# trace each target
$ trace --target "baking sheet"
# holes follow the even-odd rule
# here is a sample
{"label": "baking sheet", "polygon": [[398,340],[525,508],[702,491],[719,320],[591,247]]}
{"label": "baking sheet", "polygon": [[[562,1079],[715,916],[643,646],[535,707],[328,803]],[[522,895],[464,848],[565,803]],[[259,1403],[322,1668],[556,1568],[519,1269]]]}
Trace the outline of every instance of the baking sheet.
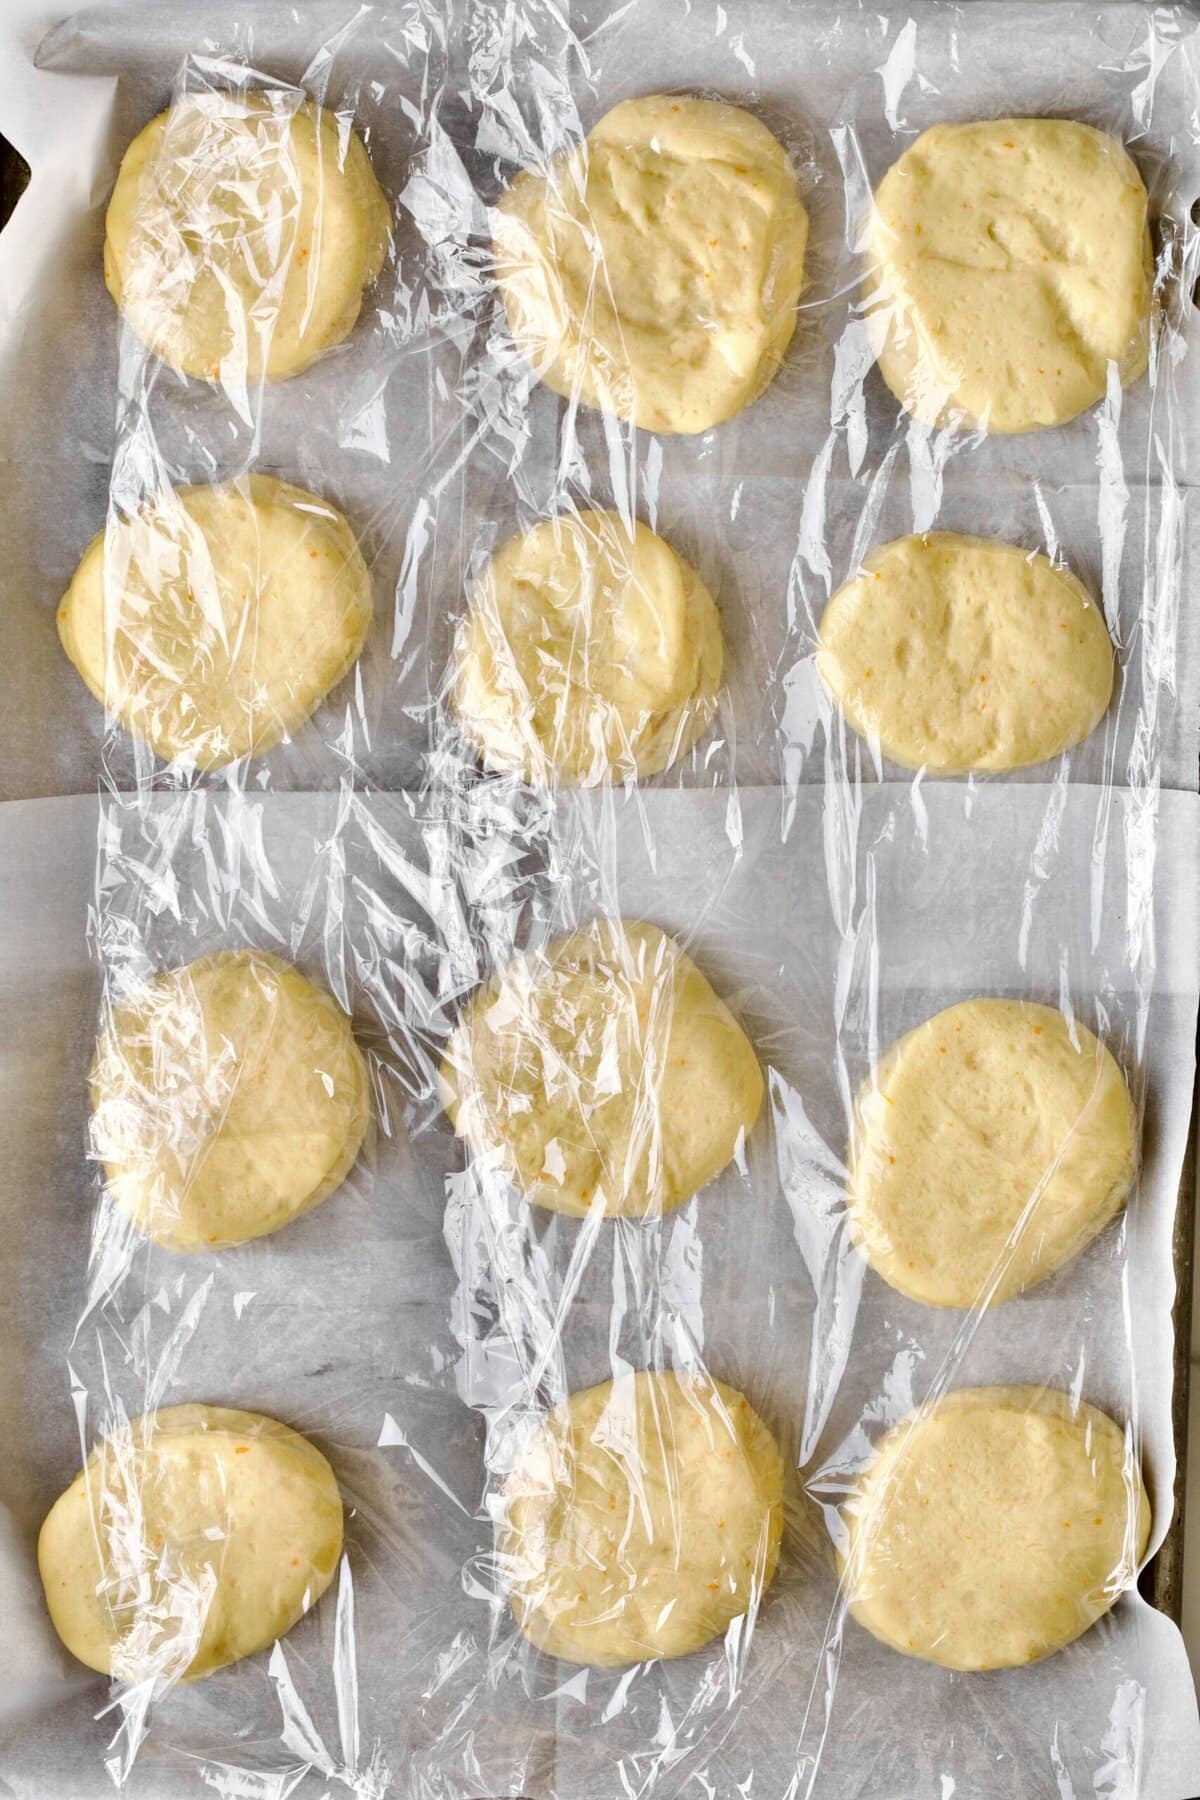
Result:
{"label": "baking sheet", "polygon": [[[957,1379],[1079,1380],[1087,1397],[1137,1415],[1162,1539],[1174,1463],[1169,1422],[1170,1215],[1186,1134],[1195,1027],[1195,812],[1195,779],[1200,690],[1188,585],[1194,527],[1190,469],[1194,365],[1176,336],[1194,270],[1195,50],[1185,13],[1131,6],[875,10],[781,9],[694,7],[666,34],[654,8],[542,8],[310,8],[207,8],[199,44],[192,8],[96,10],[55,30],[30,92],[71,71],[70,153],[53,107],[9,133],[32,162],[40,231],[31,263],[29,199],[0,242],[0,365],[6,393],[36,397],[4,422],[0,543],[13,590],[1,660],[19,679],[7,793],[85,795],[0,812],[16,892],[7,1043],[27,1051],[31,1011],[46,1018],[43,1056],[6,1059],[18,1126],[6,1348],[21,1443],[4,1577],[15,1593],[0,1773],[18,1796],[107,1792],[106,1754],[137,1793],[593,1795],[598,1792],[919,1796],[1102,1792],[1178,1800],[1200,1788],[1200,1736],[1179,1633],[1131,1593],[1083,1642],[1042,1668],[972,1681],[889,1657],[849,1624],[841,1644],[813,1501],[831,1502],[865,1441],[953,1362]],[[694,444],[635,435],[520,385],[481,265],[483,209],[517,161],[558,146],[626,92],[694,85],[753,103],[794,150],[814,223],[813,282],[787,366],[760,406]],[[923,122],[1001,108],[1085,116],[1130,140],[1167,229],[1165,360],[1154,381],[1056,434],[1050,473],[1037,439],[952,446],[896,424],[857,350],[848,294],[858,161],[871,179]],[[459,998],[512,946],[619,904],[682,932],[748,1021],[771,1070],[771,1113],[746,1162],[663,1226],[588,1235],[477,1187],[431,1100],[431,1058]],[[497,1593],[487,1504],[504,1412],[622,1366],[694,1358],[744,1384],[806,1475],[790,1506],[787,1565],[762,1614],[743,1685],[714,1656],[615,1678],[548,1666],[523,1650]],[[103,202],[123,143],[168,97],[181,54],[240,52],[290,81],[310,71],[360,119],[399,210],[390,302],[341,352],[237,416],[215,396],[157,385],[115,325],[97,273]],[[964,991],[1015,991],[1102,1017],[1148,1104],[1147,1164],[1130,1217],[1045,1287],[982,1321],[969,1340],[881,1289],[845,1255],[837,1191],[846,1093],[891,1036]],[[178,478],[261,465],[320,487],[363,529],[382,604],[361,679],[246,779],[185,783],[146,766],[72,681],[53,640],[53,604],[106,505],[116,395],[119,451],[151,442],[157,466]],[[88,1265],[81,1083],[97,1001],[75,938],[84,895],[98,964],[112,983],[232,940],[284,949],[356,1006],[386,1124],[345,1193],[278,1240],[185,1267],[125,1245],[100,1208]],[[310,1431],[334,1458],[351,1506],[349,1575],[278,1651],[164,1700],[145,1739],[47,1640],[28,1557],[39,1516],[79,1463],[78,1431],[169,1394],[259,1405]],[[563,805],[474,777],[440,712],[442,672],[463,584],[507,530],[562,500],[637,509],[698,565],[720,598],[734,669],[713,743],[655,789]],[[1087,746],[1032,778],[941,786],[899,778],[833,729],[809,660],[819,608],[871,536],[938,523],[1056,548],[1099,587],[1124,660],[1119,703]]]}

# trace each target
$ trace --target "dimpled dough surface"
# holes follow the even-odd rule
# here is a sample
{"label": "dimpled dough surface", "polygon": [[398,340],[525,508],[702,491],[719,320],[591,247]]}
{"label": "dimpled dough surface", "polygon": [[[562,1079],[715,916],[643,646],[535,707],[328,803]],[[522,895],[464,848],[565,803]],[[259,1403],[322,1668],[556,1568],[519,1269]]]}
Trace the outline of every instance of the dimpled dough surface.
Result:
{"label": "dimpled dough surface", "polygon": [[145,1236],[175,1251],[193,1251],[240,1243],[277,1230],[330,1195],[345,1180],[362,1144],[369,1114],[369,1077],[348,1020],[335,1001],[284,960],[258,951],[226,951],[156,977],[130,1003],[114,1008],[98,1042],[91,1073],[92,1141],[113,1197]]}
{"label": "dimpled dough surface", "polygon": [[579,1217],[597,1203],[607,1216],[640,1216],[680,1206],[724,1168],[756,1121],[763,1097],[763,1076],[749,1040],[702,973],[672,939],[650,924],[601,920],[514,962],[469,1001],[452,1036],[442,1070],[442,1095],[453,1124],[479,1158],[499,1164],[530,1201]]}
{"label": "dimpled dough surface", "polygon": [[1034,118],[933,126],[888,170],[876,194],[870,233],[871,322],[881,373],[895,396],[922,421],[941,424],[955,416],[999,434],[1064,423],[1105,396],[1111,364],[1124,385],[1138,379],[1147,368],[1153,271],[1146,190],[1133,163],[1116,139],[1094,128],[1067,120]]}
{"label": "dimpled dough surface", "polygon": [[724,652],[717,607],[696,574],[649,528],[637,521],[632,529],[615,513],[587,512],[547,520],[501,547],[477,585],[458,640],[454,698],[464,728],[490,767],[520,773],[530,782],[594,784],[610,775],[649,775],[664,769],[690,748],[712,717]]}
{"label": "dimpled dough surface", "polygon": [[291,376],[348,335],[358,318],[363,293],[382,269],[391,218],[362,142],[329,112],[289,91],[191,95],[147,125],[125,152],[107,214],[103,272],[111,295],[145,345],[185,374],[237,386],[248,380]]}
{"label": "dimpled dough surface", "polygon": [[182,760],[207,770],[268,749],[297,728],[349,670],[362,650],[372,616],[371,579],[346,519],[323,499],[271,477],[256,475],[235,483],[179,488],[97,535],[87,550],[58,609],[58,629],[63,648],[95,697],[166,761]]}
{"label": "dimpled dough surface", "polygon": [[935,1404],[927,1417],[904,1420],[885,1436],[849,1507],[849,1545],[843,1569],[850,1610],[861,1625],[897,1650],[952,1669],[977,1671],[1023,1665],[1055,1653],[1088,1629],[1132,1582],[1149,1538],[1149,1501],[1119,1426],[1103,1412],[1054,1389],[1014,1387],[958,1390]]}
{"label": "dimpled dough surface", "polygon": [[[943,1011],[894,1044],[858,1097],[849,1194],[850,1227],[873,1267],[897,1290],[928,1305],[964,1308],[981,1302],[985,1285],[998,1280],[987,1304],[995,1304],[1048,1277],[1110,1222],[1124,1202],[1134,1175],[1136,1118],[1129,1090],[1114,1058],[1085,1027],[1049,1007],[998,999],[975,999]],[[1014,1241],[1023,1211],[1032,1204],[1029,1218]]]}
{"label": "dimpled dough surface", "polygon": [[505,1482],[506,1508],[499,1544],[516,1617],[536,1646],[571,1662],[611,1666],[686,1654],[707,1643],[759,1602],[776,1571],[782,1525],[782,1462],[775,1439],[742,1393],[719,1382],[645,1371],[575,1393],[546,1420]]}
{"label": "dimpled dough surface", "polygon": [[289,1630],[329,1586],[342,1550],[343,1513],[336,1481],[327,1460],[301,1435],[262,1415],[200,1405],[184,1405],[149,1415],[102,1444],[47,1516],[39,1537],[38,1562],[50,1615],[63,1644],[87,1666],[128,1682],[160,1677],[194,1680],[265,1647]]}
{"label": "dimpled dough surface", "polygon": [[584,144],[517,178],[494,216],[497,275],[514,341],[540,377],[556,392],[617,414],[652,432],[698,433],[734,416],[767,388],[791,339],[803,274],[808,222],[783,148],[757,117],[720,101],[656,95],[622,102],[597,124]]}
{"label": "dimpled dough surface", "polygon": [[1041,555],[999,542],[941,532],[902,538],[871,553],[858,576],[832,597],[822,618],[817,666],[852,727],[900,765],[939,774],[1010,770],[1031,766],[1079,742],[1093,729],[1108,707],[1113,685],[1113,651],[1102,613],[1076,578]]}

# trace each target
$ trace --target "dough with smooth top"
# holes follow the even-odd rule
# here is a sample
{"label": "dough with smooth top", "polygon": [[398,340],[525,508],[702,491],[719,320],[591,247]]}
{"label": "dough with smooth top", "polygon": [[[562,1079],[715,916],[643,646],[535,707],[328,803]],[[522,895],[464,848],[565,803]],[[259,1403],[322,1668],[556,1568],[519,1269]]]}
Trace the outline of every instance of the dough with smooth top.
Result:
{"label": "dough with smooth top", "polygon": [[266,1647],[293,1627],[328,1587],[342,1554],[343,1512],[336,1480],[326,1458],[303,1436],[263,1415],[204,1405],[181,1405],[143,1417],[102,1443],[44,1520],[38,1543],[39,1568],[52,1623],[65,1646],[87,1666],[122,1681],[195,1680]]}
{"label": "dough with smooth top", "polygon": [[515,1616],[535,1646],[573,1663],[612,1666],[683,1655],[703,1646],[759,1604],[776,1571],[782,1527],[782,1461],[776,1440],[742,1393],[726,1384],[684,1374],[641,1372],[574,1393],[544,1419],[506,1481],[500,1548]]}
{"label": "dough with smooth top", "polygon": [[1122,1072],[1108,1050],[1083,1025],[1048,1006],[991,998],[969,1000],[941,1012],[895,1043],[863,1087],[857,1100],[849,1195],[850,1229],[872,1265],[899,1292],[928,1305],[960,1308],[1001,1302],[1049,1277],[1097,1235],[1122,1208],[1133,1179],[1136,1149],[1135,1109]]}
{"label": "dough with smooth top", "polygon": [[109,1192],[143,1235],[170,1250],[190,1252],[238,1244],[279,1229],[326,1199],[342,1184],[360,1151],[369,1117],[369,1078],[348,1018],[330,996],[281,958],[256,950],[222,951],[153,978],[132,1000],[113,1009],[99,1038],[90,1076],[93,1152],[101,1160]]}
{"label": "dough with smooth top", "polygon": [[98,534],[87,549],[57,612],[62,647],[94,696],[163,759],[210,770],[267,750],[298,728],[353,666],[363,647],[372,618],[372,581],[347,520],[328,502],[272,477],[255,475],[234,483],[178,488]]}
{"label": "dough with smooth top", "polygon": [[726,103],[683,96],[655,95],[624,101],[601,119],[583,144],[552,159],[547,168],[520,174],[493,216],[497,275],[514,340],[537,374],[554,391],[661,433],[700,433],[732,417],[765,392],[791,339],[802,282],[808,223],[783,147],[754,115]]}
{"label": "dough with smooth top", "polygon": [[1018,433],[1067,421],[1105,397],[1111,366],[1124,386],[1143,376],[1148,364],[1153,273],[1146,190],[1134,164],[1116,139],[1090,126],[1051,117],[936,125],[922,134],[888,171],[877,190],[870,228],[869,317],[880,368],[887,385],[910,413],[930,424],[961,423],[999,433]]}
{"label": "dough with smooth top", "polygon": [[361,140],[331,113],[291,91],[191,94],[150,122],[128,146],[105,218],[104,275],[111,296],[143,342],[169,365],[186,374],[230,386],[293,375],[348,336],[359,316],[363,295],[382,269],[390,232],[390,213]]}
{"label": "dough with smooth top", "polygon": [[1122,1430],[1107,1414],[1056,1389],[996,1387],[951,1391],[924,1416],[914,1415],[887,1432],[848,1506],[849,1540],[842,1568],[849,1607],[857,1621],[885,1643],[906,1654],[955,1670],[974,1671],[1020,1666],[1053,1654],[1087,1631],[1133,1581],[1151,1529],[1148,1497]]}
{"label": "dough with smooth top", "polygon": [[489,766],[541,785],[591,783],[656,774],[683,756],[704,731],[715,707],[724,658],[718,607],[694,571],[640,520],[632,526],[611,512],[558,515],[509,540],[494,556],[477,585],[458,637],[453,697],[463,728]]}
{"label": "dough with smooth top", "polygon": [[449,1043],[441,1074],[442,1098],[455,1129],[479,1158],[498,1164],[530,1201],[579,1217],[598,1206],[606,1216],[641,1216],[669,1211],[683,1204],[727,1165],[759,1116],[764,1078],[748,1038],[698,968],[670,937],[651,924],[598,920],[530,955],[520,956],[468,1001]]}
{"label": "dough with smooth top", "polygon": [[817,661],[821,676],[856,732],[878,742],[884,754],[902,766],[939,775],[1015,770],[1041,762],[1082,741],[1103,717],[1112,696],[1114,653],[1102,612],[1078,579],[1042,555],[996,541],[943,532],[902,537],[871,552],[857,576],[832,597],[822,617]]}

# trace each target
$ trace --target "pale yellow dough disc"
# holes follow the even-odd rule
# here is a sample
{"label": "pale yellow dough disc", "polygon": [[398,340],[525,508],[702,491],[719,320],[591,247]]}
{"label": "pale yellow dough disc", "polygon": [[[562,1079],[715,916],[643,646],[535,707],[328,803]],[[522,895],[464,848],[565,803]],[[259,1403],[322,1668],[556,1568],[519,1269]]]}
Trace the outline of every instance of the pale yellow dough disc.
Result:
{"label": "pale yellow dough disc", "polygon": [[1052,1388],[998,1387],[959,1390],[936,1402],[927,1416],[913,1415],[887,1433],[848,1507],[849,1541],[843,1569],[850,1612],[877,1638],[906,1654],[958,1670],[975,1671],[1023,1665],[1051,1655],[1087,1631],[1133,1581],[1149,1537],[1149,1500],[1121,1428],[1103,1412]]}
{"label": "pale yellow dough disc", "polygon": [[791,338],[802,281],[808,224],[783,147],[754,115],[720,101],[656,95],[625,101],[602,118],[582,145],[517,178],[495,213],[496,272],[514,340],[539,377],[557,393],[619,415],[652,432],[696,434],[732,417],[761,395],[772,379]]}
{"label": "pale yellow dough disc", "polygon": [[290,92],[190,95],[147,125],[126,150],[107,212],[103,270],[110,294],[144,343],[167,363],[186,374],[229,384],[291,376],[350,333],[358,317],[364,291],[381,271],[390,233],[390,214],[361,141],[330,112]]}
{"label": "pale yellow dough disc", "polygon": [[703,1646],[758,1604],[776,1572],[782,1527],[782,1461],[775,1439],[743,1394],[722,1383],[688,1375],[642,1372],[575,1393],[545,1419],[506,1481],[500,1549],[516,1618],[537,1647],[573,1663],[614,1666],[686,1654]]}
{"label": "pale yellow dough disc", "polygon": [[591,785],[609,777],[647,776],[661,771],[687,752],[711,719],[721,678],[723,647],[717,606],[695,572],[643,523],[628,524],[612,512],[557,516],[508,541],[494,556],[476,587],[457,640],[453,699],[465,731],[489,766],[546,786],[561,782]]}
{"label": "pale yellow dough disc", "polygon": [[1086,737],[1108,709],[1114,678],[1113,650],[1102,612],[1079,581],[1042,555],[995,541],[942,532],[905,537],[873,551],[856,577],[833,596],[822,617],[817,661],[822,677],[853,728],[902,766],[942,774],[1020,769],[1052,757]]}
{"label": "pale yellow dough disc", "polygon": [[369,1116],[369,1078],[348,1019],[333,999],[283,959],[257,950],[223,951],[154,978],[127,1004],[114,1008],[100,1036],[91,1070],[92,1144],[113,1197],[146,1237],[172,1250],[189,1252],[237,1244],[277,1230],[324,1200],[344,1181],[361,1148]]}
{"label": "pale yellow dough disc", "polygon": [[147,1415],[103,1442],[46,1517],[38,1543],[39,1567],[52,1623],[66,1647],[87,1666],[128,1683],[156,1679],[194,1680],[266,1647],[289,1630],[323,1593],[337,1568],[343,1541],[343,1512],[335,1476],[323,1455],[300,1434],[262,1415],[203,1405],[182,1405]]}
{"label": "pale yellow dough disc", "polygon": [[938,125],[923,133],[889,170],[876,193],[870,232],[870,318],[881,372],[893,393],[918,419],[937,425],[955,419],[999,433],[1022,432],[1067,421],[1105,396],[1111,366],[1126,386],[1144,374],[1148,360],[1153,272],[1146,190],[1133,162],[1115,139],[1087,125],[1050,117]]}
{"label": "pale yellow dough disc", "polygon": [[95,536],[57,610],[62,647],[95,697],[162,758],[209,770],[269,749],[298,728],[353,666],[363,647],[372,617],[371,578],[346,519],[315,495],[271,477],[255,475],[230,484],[180,487]]}
{"label": "pale yellow dough disc", "polygon": [[1086,1245],[1115,1217],[1127,1198],[1135,1167],[1136,1125],[1133,1100],[1116,1060],[1086,1027],[1049,1007],[1001,999],[975,999],[950,1007],[895,1043],[857,1097],[849,1199],[850,1228],[874,1268],[897,1290],[928,1305],[963,1308],[984,1302],[984,1287],[997,1280],[985,1303],[994,1305],[1045,1279]]}
{"label": "pale yellow dough disc", "polygon": [[496,1160],[530,1201],[578,1217],[597,1205],[606,1216],[642,1216],[679,1207],[726,1166],[758,1118],[764,1087],[761,1069],[745,1033],[697,967],[672,939],[650,924],[600,920],[515,961],[471,998],[451,1037],[441,1074],[442,1098],[455,1128],[479,1158]]}

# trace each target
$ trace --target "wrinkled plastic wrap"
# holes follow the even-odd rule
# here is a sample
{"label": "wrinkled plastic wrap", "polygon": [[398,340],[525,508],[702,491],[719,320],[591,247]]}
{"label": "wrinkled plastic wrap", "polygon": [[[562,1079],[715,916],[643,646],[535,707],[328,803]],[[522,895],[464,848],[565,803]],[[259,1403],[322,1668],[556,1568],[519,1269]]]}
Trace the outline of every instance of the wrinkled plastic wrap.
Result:
{"label": "wrinkled plastic wrap", "polygon": [[[19,1140],[6,1261],[5,1635],[0,1787],[17,1796],[283,1796],[943,1800],[1047,1795],[1179,1800],[1200,1790],[1200,1729],[1181,1636],[1134,1582],[1171,1523],[1172,1227],[1191,1115],[1197,999],[1196,375],[1191,330],[1200,168],[1196,22],[1188,8],[982,0],[883,7],[765,4],[323,4],[118,7],[56,25],[36,56],[60,103],[28,124],[33,184],[11,230],[42,206],[48,245],[5,280],[7,666],[19,672],[0,862],[11,890],[2,1003]],[[742,105],[783,145],[809,224],[795,330],[761,398],[694,435],[644,430],[536,379],[512,338],[492,256],[513,179],[574,147],[620,100],[666,91]],[[1049,115],[1096,125],[1128,148],[1151,196],[1155,315],[1148,374],[1054,429],[1011,435],[919,423],[900,409],[875,370],[862,277],[871,189],[920,131],[939,122]],[[1138,1164],[1127,1207],[1049,1279],[987,1307],[1037,1214],[1025,1218],[969,1308],[920,1305],[866,1267],[845,1202],[855,1099],[889,1046],[944,1008],[982,995],[1052,1006],[1100,1037],[1130,1084]],[[855,1490],[886,1430],[964,1387],[1053,1388],[1117,1421],[1127,1496],[1145,1476],[1150,1536],[1105,1577],[1121,1592],[1091,1630],[1032,1666],[961,1673],[897,1652],[849,1615]],[[823,608],[878,545],[932,530],[1003,539],[1068,567],[1099,602],[1117,655],[1112,702],[1082,743],[1018,773],[937,778],[890,763],[834,708],[815,664]],[[44,1615],[32,1554],[40,1520],[96,1447],[145,1415],[195,1402],[265,1415],[301,1432],[328,1458],[344,1500],[345,1541],[328,1589],[276,1643],[197,1681],[180,1680],[204,1628],[204,1582],[173,1575],[125,1477],[103,1477],[98,1529],[120,1528],[145,1634],[112,1685],[61,1650]],[[322,505],[343,513],[369,573],[374,615],[346,674],[335,647],[303,697],[297,595],[234,711],[268,728],[255,753],[225,763],[162,698],[203,617],[205,678],[232,692],[218,572],[185,567],[191,527],[172,488],[232,482],[235,512],[264,476],[307,490],[299,556],[323,552]],[[557,515],[624,555],[639,520],[679,557],[684,661],[715,601],[724,660],[670,675],[665,614],[609,620],[572,667],[604,701],[580,719],[549,680],[536,750],[512,696],[488,748],[461,720],[467,617],[501,659],[508,620],[488,597],[489,561],[511,537]],[[626,1522],[597,1577],[622,1594],[645,1513],[664,1534],[669,1607],[720,1628],[683,1656],[562,1661],[513,1615],[548,1598],[536,1498],[575,1479],[553,1436],[569,1395],[611,1380],[616,1397],[596,1428]],[[281,138],[313,100],[331,111],[337,170],[365,146],[391,225],[356,324],[281,380],[260,379],[298,258],[341,225],[304,216],[299,167],[268,175],[250,154],[235,196],[206,182],[214,137],[262,107]],[[246,206],[262,227],[213,304],[233,328],[209,378],[177,374],[116,313],[101,281],[102,214],[127,144],[171,102],[199,239],[134,220],[163,246],[143,303],[186,306],[190,288],[164,267]],[[294,964],[349,1018],[359,1053],[295,1050],[286,1076],[196,1061],[196,1001],[145,987],[159,975],[227,950],[251,950],[274,1018],[273,957]],[[86,692],[51,636],[55,608],[91,538],[108,522],[100,588],[111,610],[134,563],[180,585],[178,630],[109,669],[107,707]],[[559,938],[619,919],[658,926],[707,978],[694,1042],[714,1097],[672,1061],[684,1003],[671,944],[584,934],[602,995],[523,1010]],[[190,1138],[255,1078],[239,1144],[292,1223],[234,1245],[219,1183],[201,1214]],[[748,1533],[744,1577],[716,1544],[721,1447],[744,1398],[780,1448],[781,1502]],[[99,1163],[132,1141],[164,1193],[176,1157],[194,1214],[187,1249],[146,1239]],[[125,1068],[88,1124],[93,1042],[135,1005],[178,1005],[148,1062]],[[741,1027],[762,1073],[762,1108],[712,1153]],[[695,1459],[679,1473],[671,1410],[632,1404],[640,1371],[677,1375]],[[342,1108],[332,1172],[289,1190],[298,1139],[329,1162],[314,1074]],[[485,1025],[502,1034],[490,1089],[463,1021],[485,982]],[[279,540],[224,513],[221,543],[245,563]],[[129,733],[120,693],[158,659],[161,678]],[[157,504],[169,522],[130,555],[115,535]],[[737,1603],[696,1599],[714,1558]]]}

